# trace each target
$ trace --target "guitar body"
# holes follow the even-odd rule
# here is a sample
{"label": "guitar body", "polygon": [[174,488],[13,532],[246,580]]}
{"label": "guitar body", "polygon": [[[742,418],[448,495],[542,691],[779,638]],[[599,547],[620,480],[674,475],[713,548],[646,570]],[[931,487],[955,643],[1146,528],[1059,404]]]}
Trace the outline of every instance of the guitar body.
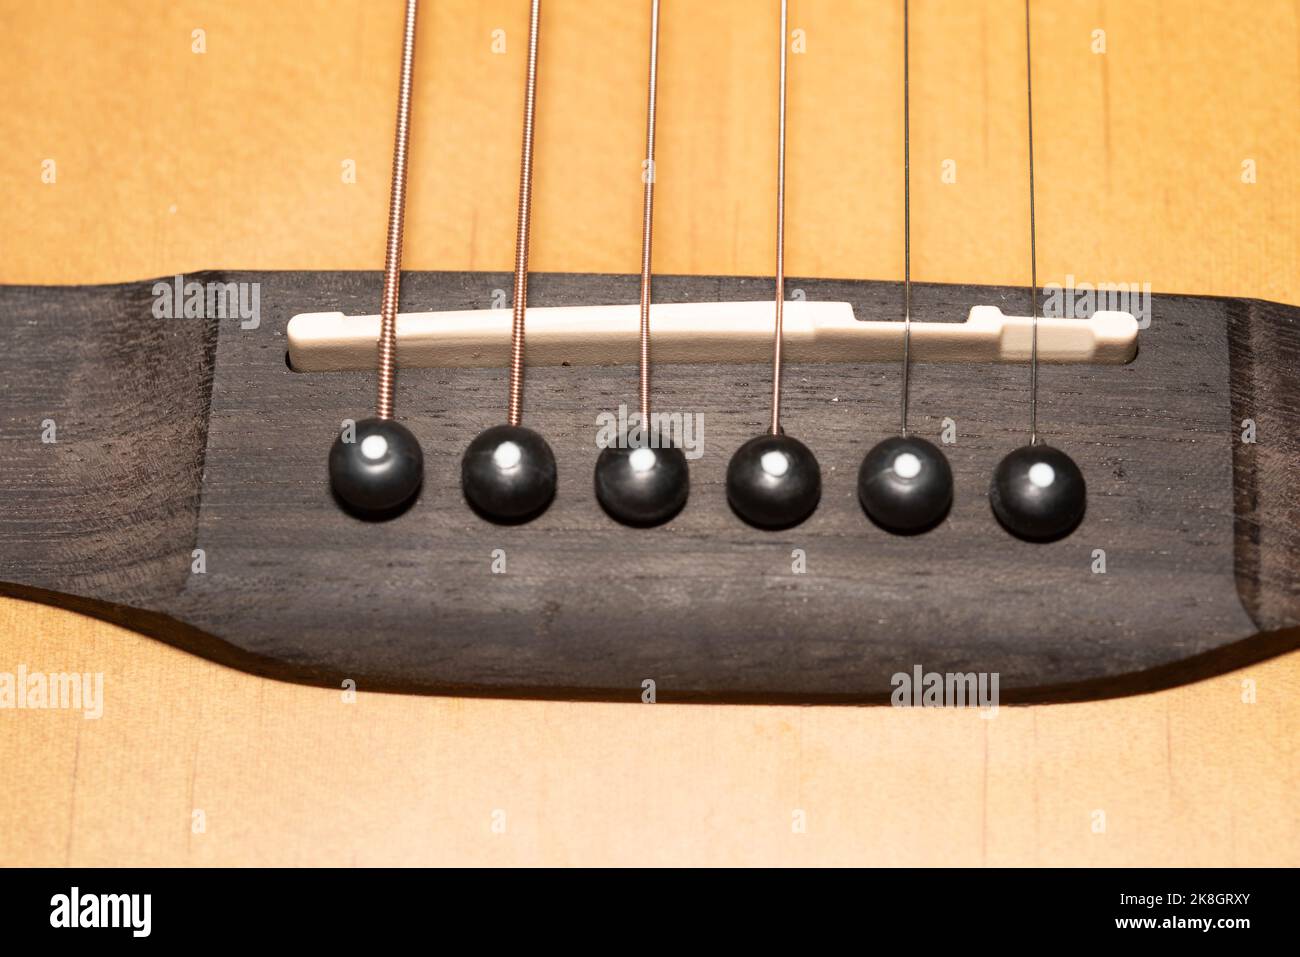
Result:
{"label": "guitar body", "polygon": [[[525,419],[551,439],[561,470],[557,501],[536,523],[503,529],[472,514],[458,489],[459,458],[471,435],[504,417],[504,368],[402,369],[396,408],[426,448],[425,489],[408,515],[376,526],[346,517],[329,497],[324,456],[343,419],[368,414],[374,374],[292,371],[284,329],[302,311],[377,311],[399,12],[371,3],[316,13],[296,5],[24,9],[9,18],[31,41],[0,65],[17,104],[0,121],[0,184],[11,198],[0,282],[0,672],[102,675],[102,712],[0,707],[0,759],[15,783],[0,800],[1,864],[513,863],[1300,864],[1294,795],[1300,787],[1300,491],[1300,276],[1300,108],[1293,96],[1298,27],[1286,2],[1101,5],[1034,0],[1039,283],[1150,282],[1151,321],[1130,364],[1043,366],[1039,417],[1045,440],[1075,456],[1088,480],[1089,510],[1074,535],[1043,546],[1011,539],[989,513],[987,482],[999,457],[1026,440],[1028,369],[1022,364],[916,364],[911,382],[913,430],[939,443],[949,419],[957,501],[943,525],[917,538],[890,537],[864,518],[853,484],[864,451],[898,426],[897,362],[791,363],[783,421],[822,461],[823,499],[807,524],[780,533],[751,530],[728,509],[722,480],[730,451],[764,427],[771,369],[753,364],[655,366],[656,408],[700,415],[704,430],[687,509],[667,526],[631,532],[607,519],[591,495],[599,414],[635,404],[634,341],[626,364],[529,367]],[[975,304],[1024,315],[1028,274],[1022,6],[1012,0],[914,0],[912,12],[912,247],[917,319],[958,323]],[[901,312],[901,18],[895,3],[793,0],[807,52],[791,60],[787,289],[853,304],[857,319],[898,320]],[[685,7],[664,0],[655,301],[750,300],[770,297],[775,59],[768,24],[743,0]],[[422,3],[403,308],[489,309],[509,282],[526,4],[438,0]],[[635,302],[646,9],[548,0],[539,99],[532,306]],[[888,708],[895,674],[997,671],[1003,709]],[[155,282],[258,283],[260,322],[157,316]],[[56,64],[47,51],[67,36],[100,37],[93,52]]]}

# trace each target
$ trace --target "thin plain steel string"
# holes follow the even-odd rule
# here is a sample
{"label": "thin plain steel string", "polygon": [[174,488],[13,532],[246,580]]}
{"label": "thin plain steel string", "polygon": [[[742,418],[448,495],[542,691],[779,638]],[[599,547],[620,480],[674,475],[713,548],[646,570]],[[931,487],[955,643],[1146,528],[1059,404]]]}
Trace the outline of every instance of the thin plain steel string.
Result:
{"label": "thin plain steel string", "polygon": [[1030,0],[1025,0],[1024,9],[1025,15],[1027,101],[1028,127],[1029,207],[1031,250],[1031,286],[1030,293],[1031,307],[1030,416],[1031,446],[1038,443],[1038,295],[1036,259],[1035,183],[1034,178],[1033,127],[1032,72],[1030,21]]}
{"label": "thin plain steel string", "polygon": [[787,41],[788,0],[781,0],[780,13],[779,129],[777,167],[777,215],[774,342],[773,349],[773,371],[771,433],[775,435],[780,434],[780,410],[782,367],[784,281],[785,277],[784,252],[786,120]]}
{"label": "thin plain steel string", "polygon": [[904,438],[908,435],[908,416],[910,373],[911,303],[910,254],[910,108],[909,85],[909,0],[903,0],[904,38],[903,53],[904,157],[904,246],[905,268],[904,297],[904,332],[902,374],[901,419],[901,433]]}
{"label": "thin plain steel string", "polygon": [[513,297],[513,310],[509,380],[508,423],[512,426],[519,426],[521,418],[524,363],[525,325],[531,206],[536,85],[540,0],[532,0],[531,6],[520,179],[519,186]]}
{"label": "thin plain steel string", "polygon": [[386,420],[393,418],[395,384],[396,320],[400,298],[401,265],[406,189],[412,79],[418,0],[407,0],[404,27],[398,105],[381,305],[381,323],[378,344],[378,382],[376,412],[378,418]]}
{"label": "thin plain steel string", "polygon": [[652,237],[654,181],[656,176],[655,155],[656,102],[660,0],[652,0],[650,38],[646,142],[646,163],[643,169],[644,197],[640,297],[640,349],[639,398],[642,429],[649,429],[651,397],[650,368],[650,321],[652,266]]}

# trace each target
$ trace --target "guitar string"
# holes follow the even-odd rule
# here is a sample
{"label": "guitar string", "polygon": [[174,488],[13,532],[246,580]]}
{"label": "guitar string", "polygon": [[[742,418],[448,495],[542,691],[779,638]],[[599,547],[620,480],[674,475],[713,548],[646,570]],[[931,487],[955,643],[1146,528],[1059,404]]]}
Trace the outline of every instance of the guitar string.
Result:
{"label": "guitar string", "polygon": [[646,162],[643,169],[644,197],[640,297],[640,344],[639,399],[642,430],[648,429],[650,420],[650,325],[652,250],[653,198],[656,174],[655,159],[655,133],[660,0],[651,0],[651,13],[646,144]]}
{"label": "guitar string", "polygon": [[393,418],[395,383],[396,320],[400,298],[401,265],[407,174],[412,78],[418,0],[407,0],[404,25],[398,104],[380,316],[380,336],[378,342],[378,380],[376,414],[379,419],[388,420]]}
{"label": "guitar string", "polygon": [[779,125],[777,175],[777,227],[776,246],[775,307],[771,433],[778,436],[781,432],[780,414],[782,359],[784,282],[785,278],[784,251],[786,120],[787,51],[788,0],[781,0],[780,11]]}
{"label": "guitar string", "polygon": [[508,424],[517,427],[521,421],[524,366],[524,346],[531,207],[536,84],[540,0],[532,0],[531,4],[524,112],[524,122],[518,202],[515,261],[513,287],[513,309],[509,379]]}
{"label": "guitar string", "polygon": [[906,439],[908,432],[908,414],[910,375],[911,303],[910,254],[910,110],[909,87],[909,1],[903,0],[903,20],[904,32],[903,55],[904,153],[904,247],[905,269],[904,294],[904,322],[901,411],[901,434]]}
{"label": "guitar string", "polygon": [[1030,0],[1025,0],[1024,6],[1026,58],[1028,136],[1029,206],[1031,253],[1031,286],[1030,291],[1031,311],[1030,416],[1031,446],[1038,443],[1038,317],[1038,297],[1036,251],[1035,191],[1034,170],[1031,37],[1030,30]]}
{"label": "guitar string", "polygon": [[[395,325],[400,289],[400,271],[409,133],[410,102],[417,0],[407,0],[382,301],[377,416],[384,419],[392,418],[395,374]],[[515,262],[508,422],[518,426],[521,417],[528,254],[529,246],[538,33],[540,0],[532,0],[531,7]],[[649,419],[649,321],[659,0],[653,0],[648,105],[640,316],[640,403],[643,422]],[[781,0],[776,271],[772,432],[779,435],[784,287],[784,222],[788,0]],[[905,220],[904,346],[901,430],[907,435],[911,335],[909,25],[908,0],[904,0],[904,138]],[[1035,195],[1033,145],[1032,72],[1029,0],[1025,0],[1031,259],[1031,445],[1037,442],[1038,347]]]}

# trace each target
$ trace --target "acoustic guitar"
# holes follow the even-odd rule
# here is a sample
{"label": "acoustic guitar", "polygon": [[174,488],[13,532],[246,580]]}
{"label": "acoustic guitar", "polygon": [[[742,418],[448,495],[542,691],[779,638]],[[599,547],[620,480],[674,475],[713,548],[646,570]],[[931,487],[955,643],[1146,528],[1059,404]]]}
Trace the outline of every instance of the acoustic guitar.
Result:
{"label": "acoustic guitar", "polygon": [[1300,621],[1300,165],[1300,26],[1289,3],[988,1],[984,2],[427,0],[420,4],[161,5],[14,7],[0,176],[10,201],[0,284],[0,752],[15,782],[4,798],[4,864],[511,863],[1294,864],[1300,857],[1296,804]]}

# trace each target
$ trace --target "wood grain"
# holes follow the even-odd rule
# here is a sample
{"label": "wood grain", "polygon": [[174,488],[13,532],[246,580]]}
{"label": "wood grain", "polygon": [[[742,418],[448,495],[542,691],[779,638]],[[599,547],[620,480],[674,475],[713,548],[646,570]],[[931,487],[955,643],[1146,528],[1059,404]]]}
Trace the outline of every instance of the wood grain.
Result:
{"label": "wood grain", "polygon": [[[297,374],[285,365],[286,324],[293,313],[333,306],[355,315],[375,298],[376,273],[192,273],[192,283],[260,289],[260,320],[155,318],[151,282],[95,287],[0,287],[0,305],[16,326],[0,359],[0,486],[8,490],[10,520],[0,525],[0,594],[60,594],[112,604],[108,618],[255,674],[370,689],[636,702],[650,680],[661,702],[856,703],[888,701],[897,674],[996,672],[1003,703],[1089,698],[1151,690],[1255,661],[1300,644],[1295,524],[1285,506],[1300,456],[1287,415],[1300,397],[1287,357],[1300,349],[1300,308],[1203,297],[1153,295],[1139,355],[1130,365],[1061,365],[1041,369],[1040,435],[1070,452],[1089,480],[1089,512],[1074,534],[1052,544],[1027,544],[1003,533],[987,507],[988,480],[999,458],[1025,442],[1026,372],[1022,365],[927,364],[913,369],[911,429],[937,442],[951,421],[955,505],[939,527],[922,536],[892,537],[865,519],[855,481],[865,450],[896,428],[898,362],[788,363],[784,426],[813,449],[823,468],[821,503],[809,520],[780,534],[748,527],[728,508],[723,477],[732,451],[761,428],[766,365],[656,364],[656,408],[691,419],[692,495],[683,513],[661,528],[630,532],[600,511],[591,488],[600,418],[636,402],[629,365],[529,367],[526,421],[547,437],[558,459],[559,491],[544,516],[509,529],[477,518],[460,494],[460,455],[471,437],[504,417],[505,368],[403,369],[399,414],[429,452],[421,501],[398,520],[376,526],[339,510],[321,462],[339,424],[370,399],[372,373]],[[536,306],[630,302],[639,294],[636,275],[533,274],[529,301]],[[482,310],[509,281],[507,273],[406,273],[406,301]],[[900,284],[792,278],[807,302],[847,302],[860,318],[898,322]],[[975,303],[1010,309],[1025,289],[925,284],[913,288],[913,307],[935,325],[959,323]],[[770,279],[660,276],[660,302],[762,300]],[[1271,468],[1246,468],[1235,421],[1257,417]],[[38,425],[56,420],[61,441],[49,444]],[[1243,338],[1251,359],[1232,362]],[[204,570],[189,573],[198,548]]]}
{"label": "wood grain", "polygon": [[[7,863],[827,863],[1300,864],[1295,727],[1300,724],[1300,655],[1160,694],[1104,703],[1003,710],[993,722],[965,713],[860,709],[572,705],[364,695],[345,707],[336,693],[250,678],[87,618],[0,599],[0,663],[108,672],[108,709],[97,723],[68,712],[1,712],[0,760],[13,782],[0,800],[0,861]],[[0,14],[12,39],[0,69],[10,100],[0,115],[0,282],[104,283],[203,268],[378,268],[381,251],[399,17],[365,0],[329,4],[2,2]],[[1300,304],[1300,28],[1289,0],[1035,0],[1039,263],[1042,280],[1151,281],[1157,291],[1248,296]],[[1019,0],[918,0],[913,5],[913,265],[919,279],[1008,284],[1028,278]],[[663,272],[742,275],[770,270],[772,201],[770,141],[775,54],[748,0],[665,5],[656,264]],[[790,272],[892,279],[901,275],[900,17],[894,3],[794,0],[791,17],[808,32],[809,53],[791,59]],[[423,5],[407,262],[415,269],[506,269],[510,257],[524,4],[443,0]],[[645,5],[547,0],[534,259],[541,270],[625,272],[636,268]],[[509,52],[492,56],[490,32],[507,29]],[[191,30],[207,29],[208,53],[191,54]],[[208,811],[207,834],[190,832],[192,809]],[[939,182],[942,160],[957,160],[957,183]],[[57,184],[41,183],[41,162],[57,159]],[[356,159],[357,183],[341,183],[340,163]],[[792,834],[793,810],[808,811],[807,833]],[[1091,833],[1092,811],[1106,810],[1107,834]],[[1257,183],[1241,182],[1243,160],[1256,160]],[[1088,48],[1099,27],[1109,40],[1104,56]],[[1256,681],[1257,705],[1241,702],[1246,679]],[[489,828],[496,809],[507,811],[505,835]]]}
{"label": "wood grain", "polygon": [[[1242,430],[1242,440],[1234,443],[1234,475],[1238,588],[1253,620],[1263,629],[1286,627],[1300,617],[1300,442],[1300,312],[1266,303],[1235,303],[1228,308],[1228,334],[1236,346],[1232,354],[1233,427]],[[1269,438],[1259,441],[1260,428]],[[1248,433],[1253,441],[1243,440]]]}
{"label": "wood grain", "polygon": [[[365,694],[347,705],[339,692],[256,679],[118,629],[40,606],[0,601],[5,661],[25,661],[32,669],[105,671],[105,712],[97,722],[70,711],[0,711],[0,755],[10,783],[0,804],[0,854],[5,864],[607,864],[1156,865],[1296,865],[1300,684],[1295,656],[1160,694],[1105,702],[1001,709],[992,721],[968,710],[542,703]],[[203,811],[206,832],[192,833],[193,811]],[[1253,681],[1258,703],[1242,702],[1245,681]],[[794,830],[801,810],[807,830]]]}

